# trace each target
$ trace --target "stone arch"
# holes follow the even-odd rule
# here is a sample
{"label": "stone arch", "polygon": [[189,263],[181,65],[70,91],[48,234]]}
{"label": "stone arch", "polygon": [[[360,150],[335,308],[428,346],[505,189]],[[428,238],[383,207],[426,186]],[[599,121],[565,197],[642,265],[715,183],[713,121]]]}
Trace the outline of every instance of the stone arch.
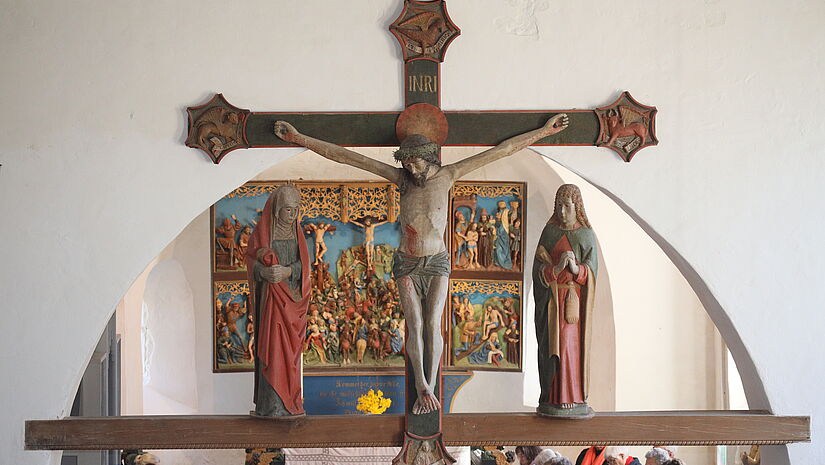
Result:
{"label": "stone arch", "polygon": [[[734,357],[745,387],[749,403],[753,408],[770,410],[763,386],[753,363],[735,329],[719,303],[712,295],[706,285],[691,266],[659,235],[627,205],[604,188],[588,181],[607,196],[640,226],[663,251],[685,277],[704,306],[712,320],[722,334]],[[289,158],[285,158],[275,165],[271,169],[288,162]],[[553,171],[553,166],[548,163],[548,168]],[[532,218],[533,224],[540,220]],[[361,180],[370,176],[360,176]],[[322,175],[317,177],[322,179],[326,176]]]}

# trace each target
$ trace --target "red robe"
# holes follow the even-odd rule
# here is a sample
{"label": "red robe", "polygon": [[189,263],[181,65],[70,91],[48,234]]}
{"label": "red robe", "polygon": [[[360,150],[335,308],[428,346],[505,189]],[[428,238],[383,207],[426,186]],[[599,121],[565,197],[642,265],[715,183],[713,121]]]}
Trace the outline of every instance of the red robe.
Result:
{"label": "red robe", "polygon": [[[586,286],[588,278],[588,270],[586,266],[580,265],[578,274],[574,275],[566,268],[556,275],[552,265],[546,265],[542,270],[546,282],[555,282],[559,285],[558,294],[559,309],[558,313],[559,343],[559,371],[552,381],[549,402],[554,404],[585,403],[585,398],[582,383],[582,343],[581,331],[582,317],[574,324],[568,323],[565,318],[565,306],[569,292],[576,292],[577,301],[581,302],[582,298],[581,284]],[[566,236],[562,236],[549,253],[554,263],[558,263],[564,252],[573,250]],[[564,286],[573,283],[580,285],[571,289]]]}
{"label": "red robe", "polygon": [[[262,213],[260,222],[252,233],[246,253],[247,268],[253,304],[258,310],[256,337],[257,341],[256,368],[261,370],[263,377],[277,393],[290,413],[297,415],[304,414],[301,386],[301,368],[302,348],[307,326],[306,315],[311,291],[310,272],[310,261],[306,242],[298,220],[295,223],[295,232],[302,269],[300,295],[293,295],[285,280],[275,284],[262,282],[263,289],[255,290],[254,266],[260,249],[267,249],[271,247],[272,205],[274,197],[270,197]],[[262,259],[264,265],[270,266],[278,263],[277,255],[273,251],[269,250],[263,253]],[[261,298],[261,302],[254,302],[256,294]],[[256,401],[258,390],[256,385]]]}

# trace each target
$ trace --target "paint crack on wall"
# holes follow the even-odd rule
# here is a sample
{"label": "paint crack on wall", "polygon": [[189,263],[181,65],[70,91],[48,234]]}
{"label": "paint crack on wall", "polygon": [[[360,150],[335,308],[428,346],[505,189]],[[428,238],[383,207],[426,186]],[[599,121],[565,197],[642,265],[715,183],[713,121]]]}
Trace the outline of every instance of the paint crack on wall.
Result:
{"label": "paint crack on wall", "polygon": [[530,37],[537,41],[539,34],[539,29],[536,14],[549,8],[549,0],[506,0],[511,9],[517,10],[510,16],[503,16],[495,19],[495,23],[496,27],[500,32],[513,35]]}

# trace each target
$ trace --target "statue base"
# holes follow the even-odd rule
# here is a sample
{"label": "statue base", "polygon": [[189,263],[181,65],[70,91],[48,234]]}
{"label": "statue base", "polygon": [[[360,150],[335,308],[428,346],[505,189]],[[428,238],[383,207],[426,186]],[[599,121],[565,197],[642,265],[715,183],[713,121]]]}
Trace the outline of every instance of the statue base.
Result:
{"label": "statue base", "polygon": [[590,419],[596,414],[586,403],[578,404],[574,404],[574,406],[569,408],[564,408],[560,405],[545,403],[540,403],[536,410],[538,415],[546,417],[570,419]]}
{"label": "statue base", "polygon": [[405,433],[404,444],[399,454],[392,460],[392,465],[451,465],[457,461],[450,456],[443,444],[441,432],[431,437],[418,437],[409,433]]}
{"label": "statue base", "polygon": [[282,420],[295,420],[300,419],[306,417],[306,414],[291,415],[275,416],[269,416],[257,414],[253,409],[253,411],[249,411],[249,415],[254,418],[266,420],[271,420],[275,421]]}

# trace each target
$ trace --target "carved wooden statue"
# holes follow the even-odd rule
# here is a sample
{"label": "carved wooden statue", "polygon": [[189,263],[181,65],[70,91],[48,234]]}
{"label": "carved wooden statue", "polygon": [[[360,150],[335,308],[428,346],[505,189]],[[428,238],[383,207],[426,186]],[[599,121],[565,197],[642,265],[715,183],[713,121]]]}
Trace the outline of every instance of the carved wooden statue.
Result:
{"label": "carved wooden statue", "polygon": [[439,145],[421,134],[409,134],[394,155],[404,168],[398,168],[370,158],[336,145],[301,134],[289,123],[281,121],[275,123],[274,132],[283,140],[303,146],[326,158],[371,172],[396,184],[400,189],[400,205],[401,243],[393,258],[393,274],[399,286],[400,297],[408,328],[407,351],[415,380],[416,398],[411,413],[418,415],[436,411],[441,407],[436,391],[443,345],[441,330],[441,316],[447,296],[450,270],[450,258],[444,239],[448,218],[449,193],[455,181],[466,174],[487,164],[512,154],[543,138],[564,130],[568,124],[568,116],[562,113],[553,117],[542,127],[511,138],[488,150],[450,165],[441,166]]}
{"label": "carved wooden statue", "polygon": [[588,405],[590,343],[592,338],[593,308],[597,270],[598,250],[595,236],[591,228],[585,212],[579,187],[569,184],[560,186],[556,194],[554,213],[546,225],[540,238],[534,262],[533,275],[536,314],[535,319],[539,351],[539,374],[541,386],[538,414],[572,418],[588,418],[594,414]]}
{"label": "carved wooden statue", "polygon": [[307,325],[306,316],[311,289],[310,276],[310,259],[305,238],[299,222],[300,192],[293,185],[284,185],[272,193],[263,210],[261,218],[250,238],[246,255],[247,267],[251,292],[250,296],[255,310],[254,316],[256,340],[255,355],[255,410],[251,415],[265,417],[290,417],[304,415],[301,385],[301,367],[302,347]]}

